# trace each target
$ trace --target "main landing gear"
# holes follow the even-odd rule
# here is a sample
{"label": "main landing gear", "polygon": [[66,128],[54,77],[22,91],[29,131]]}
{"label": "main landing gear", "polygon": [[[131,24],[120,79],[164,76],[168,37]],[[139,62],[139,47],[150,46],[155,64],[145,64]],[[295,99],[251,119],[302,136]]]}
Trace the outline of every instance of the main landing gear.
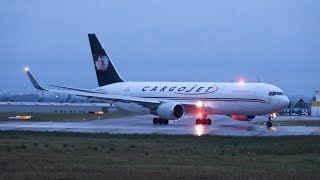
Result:
{"label": "main landing gear", "polygon": [[157,118],[154,118],[153,120],[153,124],[163,124],[167,125],[169,122],[169,120]]}
{"label": "main landing gear", "polygon": [[273,123],[272,125],[272,119],[276,117],[276,115],[277,114],[273,113],[268,117],[268,120],[266,124],[266,125],[268,128],[272,127]]}
{"label": "main landing gear", "polygon": [[207,117],[207,114],[205,113],[200,113],[199,112],[198,117],[196,120],[196,124],[200,124],[211,125],[212,122],[210,118],[209,120]]}

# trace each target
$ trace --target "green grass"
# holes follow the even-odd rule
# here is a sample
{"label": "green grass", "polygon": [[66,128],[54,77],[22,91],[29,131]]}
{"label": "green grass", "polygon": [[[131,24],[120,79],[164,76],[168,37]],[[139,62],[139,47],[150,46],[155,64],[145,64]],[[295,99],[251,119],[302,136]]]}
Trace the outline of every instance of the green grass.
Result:
{"label": "green grass", "polygon": [[122,135],[54,132],[0,131],[0,179],[120,179],[178,179],[307,179],[320,179],[320,136],[294,136],[272,137],[230,137],[208,136],[197,137],[193,136],[145,135]]}
{"label": "green grass", "polygon": [[[298,121],[273,121],[273,125],[276,126],[280,126],[278,125],[283,126],[320,126],[320,120],[300,120]],[[264,122],[257,122],[254,124],[264,124]]]}
{"label": "green grass", "polygon": [[79,113],[0,113],[0,121],[8,121],[8,117],[13,117],[19,115],[29,115],[34,117],[28,121],[45,122],[49,121],[58,122],[71,122],[87,120],[107,119],[110,118],[121,117],[137,115],[138,114],[130,113],[112,113],[108,114],[108,113],[101,115],[92,114],[84,113],[83,114]]}

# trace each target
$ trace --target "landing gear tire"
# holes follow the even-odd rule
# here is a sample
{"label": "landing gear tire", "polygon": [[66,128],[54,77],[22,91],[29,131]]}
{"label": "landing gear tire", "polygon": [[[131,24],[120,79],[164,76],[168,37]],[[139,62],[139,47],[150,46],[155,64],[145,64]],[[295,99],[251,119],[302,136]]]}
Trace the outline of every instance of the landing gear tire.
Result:
{"label": "landing gear tire", "polygon": [[157,124],[158,122],[158,118],[154,118],[153,120],[153,124]]}
{"label": "landing gear tire", "polygon": [[207,119],[206,122],[207,125],[211,125],[212,122],[211,119]]}
{"label": "landing gear tire", "polygon": [[268,121],[266,124],[266,126],[269,128],[273,126],[271,125],[273,125],[271,121]]}
{"label": "landing gear tire", "polygon": [[206,125],[207,123],[207,119],[203,119],[202,122],[202,124]]}

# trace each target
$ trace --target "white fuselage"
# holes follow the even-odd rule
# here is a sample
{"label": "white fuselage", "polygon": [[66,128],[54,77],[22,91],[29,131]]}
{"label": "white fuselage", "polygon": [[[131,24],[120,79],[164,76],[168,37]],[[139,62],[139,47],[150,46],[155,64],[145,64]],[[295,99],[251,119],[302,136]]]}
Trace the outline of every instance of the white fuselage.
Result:
{"label": "white fuselage", "polygon": [[[170,102],[170,101],[188,103],[188,102],[193,103],[197,102],[205,109],[206,113],[211,114],[234,115],[247,115],[254,116],[268,114],[280,111],[288,106],[289,102],[287,96],[283,95],[283,91],[279,88],[273,85],[264,83],[237,83],[201,82],[120,82],[100,87],[94,90],[108,94],[148,98],[158,98]],[[150,109],[146,108],[139,104],[133,103],[113,102],[119,107],[130,111],[139,112],[144,112],[149,113]],[[185,108],[187,113],[195,113],[193,109]],[[282,94],[270,95],[270,92],[279,92]]]}

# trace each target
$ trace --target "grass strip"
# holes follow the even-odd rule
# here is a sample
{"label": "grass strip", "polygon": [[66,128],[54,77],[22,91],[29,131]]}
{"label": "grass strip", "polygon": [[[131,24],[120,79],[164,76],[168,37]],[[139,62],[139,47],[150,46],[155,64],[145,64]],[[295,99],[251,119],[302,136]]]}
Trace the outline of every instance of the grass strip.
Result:
{"label": "grass strip", "polygon": [[292,136],[270,137],[235,137],[203,136],[199,137],[184,135],[179,136],[167,135],[141,135],[135,134],[131,135],[98,133],[99,134],[83,133],[48,132],[12,131],[0,131],[0,177],[7,179],[94,179],[110,178],[123,179],[161,179],[168,178],[191,179],[290,179],[320,179],[320,136]]}

